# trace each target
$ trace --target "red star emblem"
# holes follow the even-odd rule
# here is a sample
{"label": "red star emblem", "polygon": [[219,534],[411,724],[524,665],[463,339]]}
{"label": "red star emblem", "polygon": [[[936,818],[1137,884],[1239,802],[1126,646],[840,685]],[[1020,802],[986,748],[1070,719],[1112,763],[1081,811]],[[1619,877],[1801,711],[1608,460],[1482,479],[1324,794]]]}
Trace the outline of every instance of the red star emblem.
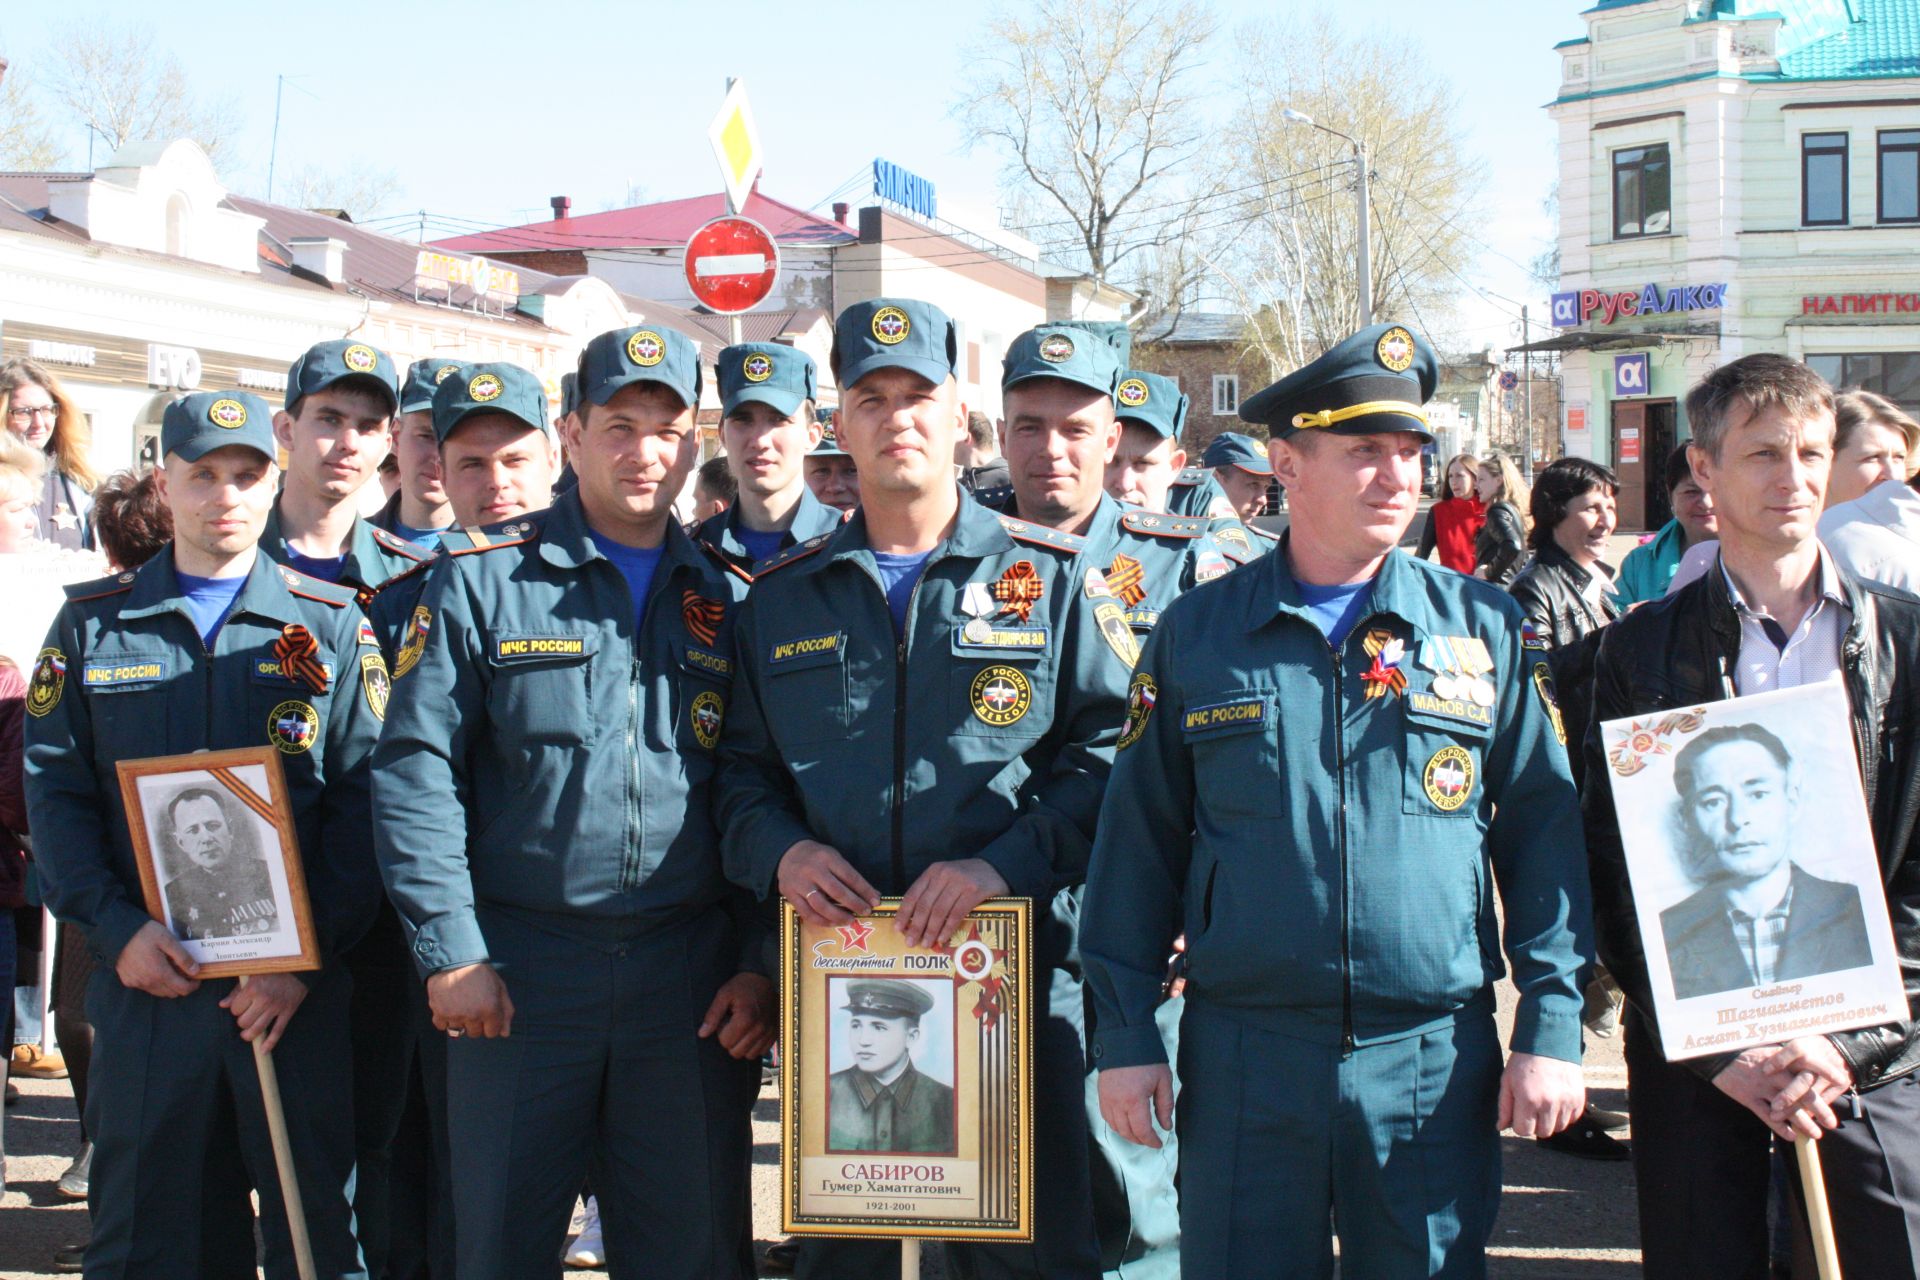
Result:
{"label": "red star emblem", "polygon": [[863,920],[855,920],[852,924],[838,927],[843,952],[869,952],[868,940],[873,930],[873,925]]}

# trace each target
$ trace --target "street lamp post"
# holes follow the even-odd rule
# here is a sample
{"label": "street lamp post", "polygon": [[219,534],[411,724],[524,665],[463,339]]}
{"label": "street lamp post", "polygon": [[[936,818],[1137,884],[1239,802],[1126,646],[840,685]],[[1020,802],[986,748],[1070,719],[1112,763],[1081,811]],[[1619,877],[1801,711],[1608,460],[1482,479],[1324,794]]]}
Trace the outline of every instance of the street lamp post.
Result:
{"label": "street lamp post", "polygon": [[1523,392],[1524,402],[1524,439],[1521,464],[1523,477],[1531,482],[1533,474],[1534,429],[1532,391],[1530,316],[1530,305],[1483,288],[1478,291],[1490,298],[1494,298],[1520,307],[1520,320],[1522,327],[1522,347],[1525,384]]}
{"label": "street lamp post", "polygon": [[1357,214],[1358,230],[1357,261],[1359,281],[1359,327],[1364,328],[1373,323],[1372,289],[1370,262],[1370,183],[1368,149],[1364,141],[1315,121],[1310,115],[1292,108],[1284,108],[1281,114],[1283,119],[1293,123],[1303,124],[1347,141],[1354,147],[1357,170]]}

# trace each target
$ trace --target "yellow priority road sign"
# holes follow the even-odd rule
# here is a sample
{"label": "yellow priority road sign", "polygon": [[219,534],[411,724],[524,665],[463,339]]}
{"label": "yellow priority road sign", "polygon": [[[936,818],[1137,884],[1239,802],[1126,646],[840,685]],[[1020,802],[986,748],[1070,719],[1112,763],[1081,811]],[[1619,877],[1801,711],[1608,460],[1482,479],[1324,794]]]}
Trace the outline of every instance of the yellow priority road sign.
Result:
{"label": "yellow priority road sign", "polygon": [[723,177],[730,211],[739,212],[763,166],[761,147],[747,98],[743,79],[731,79],[721,107],[708,128],[709,138]]}

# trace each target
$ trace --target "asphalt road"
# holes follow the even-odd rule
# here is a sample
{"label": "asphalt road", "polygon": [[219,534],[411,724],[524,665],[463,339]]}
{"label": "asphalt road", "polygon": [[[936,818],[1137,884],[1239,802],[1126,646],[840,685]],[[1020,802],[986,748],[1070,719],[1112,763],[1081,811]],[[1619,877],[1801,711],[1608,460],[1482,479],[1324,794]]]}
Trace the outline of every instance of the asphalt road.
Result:
{"label": "asphalt road", "polygon": [[[1624,1163],[1597,1163],[1553,1153],[1532,1142],[1507,1137],[1503,1142],[1506,1192],[1491,1248],[1490,1275],[1496,1280],[1631,1280],[1640,1274],[1631,1168]],[[41,1280],[55,1246],[84,1237],[85,1205],[60,1198],[55,1185],[79,1141],[71,1094],[66,1082],[20,1081],[23,1100],[6,1114],[9,1190],[0,1200],[0,1280]],[[778,1238],[778,1090],[769,1085],[756,1107],[754,1129],[755,1235],[762,1245]],[[1600,1106],[1624,1111],[1624,1071],[1618,1039],[1589,1041],[1586,1067],[1589,1086]],[[944,1277],[938,1245],[928,1245],[923,1260],[923,1277]],[[1512,1001],[1512,990],[1502,983],[1501,1018],[1505,1027]],[[581,1276],[605,1275],[598,1271],[580,1271]]]}

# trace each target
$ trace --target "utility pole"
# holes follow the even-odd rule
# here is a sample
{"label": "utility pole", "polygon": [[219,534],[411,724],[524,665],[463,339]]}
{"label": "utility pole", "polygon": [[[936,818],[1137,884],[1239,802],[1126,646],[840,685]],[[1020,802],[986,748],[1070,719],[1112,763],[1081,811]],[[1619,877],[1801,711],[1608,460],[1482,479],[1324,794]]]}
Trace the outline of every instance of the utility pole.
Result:
{"label": "utility pole", "polygon": [[266,194],[266,202],[271,204],[273,197],[274,175],[277,158],[277,141],[285,79],[285,75],[277,75],[276,80],[276,104],[270,146],[270,155]]}
{"label": "utility pole", "polygon": [[1532,407],[1532,386],[1530,336],[1530,307],[1523,303],[1521,310],[1523,333],[1523,363],[1525,383],[1524,398],[1525,428],[1525,443],[1523,451],[1523,474],[1530,484],[1533,476],[1534,426]]}
{"label": "utility pole", "polygon": [[1368,150],[1364,141],[1354,140],[1357,161],[1359,311],[1360,328],[1365,328],[1373,324],[1373,297],[1370,266],[1370,183]]}

